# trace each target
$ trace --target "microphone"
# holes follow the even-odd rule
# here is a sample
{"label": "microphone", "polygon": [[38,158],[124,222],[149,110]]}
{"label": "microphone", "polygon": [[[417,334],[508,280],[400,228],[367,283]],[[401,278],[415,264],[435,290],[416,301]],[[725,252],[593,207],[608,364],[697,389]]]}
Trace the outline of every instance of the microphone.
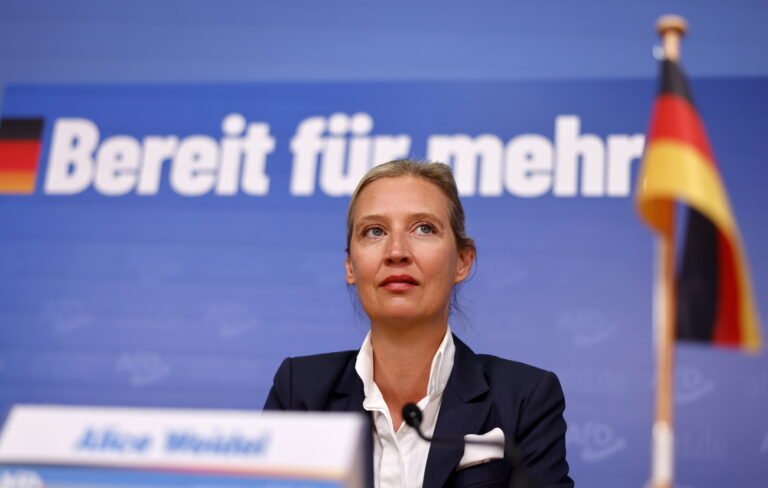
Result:
{"label": "microphone", "polygon": [[420,438],[428,442],[432,442],[432,439],[425,436],[420,428],[423,418],[423,414],[420,408],[415,403],[407,403],[403,406],[402,415],[404,420],[407,425],[415,429]]}
{"label": "microphone", "polygon": [[510,439],[509,443],[494,441],[476,440],[461,438],[439,438],[426,436],[421,429],[421,425],[423,420],[423,414],[420,408],[414,403],[408,403],[403,406],[402,413],[403,419],[407,425],[415,429],[420,438],[432,444],[447,447],[464,447],[465,444],[469,444],[501,447],[504,451],[505,460],[508,460],[513,470],[509,483],[509,488],[535,488],[535,485],[528,475],[522,463],[519,452]]}
{"label": "microphone", "polygon": [[415,403],[408,403],[404,405],[402,412],[403,418],[407,425],[415,429],[420,438],[433,444],[448,447],[454,447],[459,444],[464,445],[464,444],[487,445],[505,448],[504,442],[480,440],[466,440],[463,438],[443,438],[427,437],[421,429],[421,424],[423,420],[423,414],[420,408]]}

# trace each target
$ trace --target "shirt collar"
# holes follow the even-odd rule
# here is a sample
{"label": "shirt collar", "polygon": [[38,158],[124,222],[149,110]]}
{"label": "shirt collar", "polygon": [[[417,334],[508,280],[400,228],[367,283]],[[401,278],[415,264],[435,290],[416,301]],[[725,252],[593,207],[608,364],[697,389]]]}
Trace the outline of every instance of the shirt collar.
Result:
{"label": "shirt collar", "polygon": [[[427,396],[431,398],[442,394],[447,384],[454,363],[455,351],[455,346],[450,326],[448,324],[445,335],[432,360],[428,385]],[[365,405],[372,402],[379,403],[384,402],[380,392],[373,379],[373,350],[370,331],[369,331],[358,353],[355,365],[355,370],[363,383],[365,396]]]}

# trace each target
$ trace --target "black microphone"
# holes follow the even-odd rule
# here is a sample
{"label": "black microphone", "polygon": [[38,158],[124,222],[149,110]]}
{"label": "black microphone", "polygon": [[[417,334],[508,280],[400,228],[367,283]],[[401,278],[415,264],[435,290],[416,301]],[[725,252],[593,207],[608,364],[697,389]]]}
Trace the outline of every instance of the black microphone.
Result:
{"label": "black microphone", "polygon": [[458,444],[462,444],[489,445],[504,448],[505,446],[503,442],[482,440],[466,440],[463,438],[443,438],[427,437],[421,429],[421,425],[423,418],[423,414],[420,408],[415,403],[408,403],[403,406],[402,414],[406,424],[414,428],[419,436],[424,440],[433,444],[437,445],[454,447]]}
{"label": "black microphone", "polygon": [[504,456],[509,462],[512,468],[512,473],[509,484],[509,488],[534,488],[536,486],[527,474],[521,460],[520,454],[512,441],[506,442],[467,439],[463,438],[439,438],[426,436],[421,429],[421,425],[423,420],[423,414],[420,408],[414,403],[408,403],[403,406],[402,413],[403,418],[406,424],[415,429],[420,438],[434,445],[456,447],[460,446],[463,447],[467,444],[481,445],[501,447],[504,451]]}

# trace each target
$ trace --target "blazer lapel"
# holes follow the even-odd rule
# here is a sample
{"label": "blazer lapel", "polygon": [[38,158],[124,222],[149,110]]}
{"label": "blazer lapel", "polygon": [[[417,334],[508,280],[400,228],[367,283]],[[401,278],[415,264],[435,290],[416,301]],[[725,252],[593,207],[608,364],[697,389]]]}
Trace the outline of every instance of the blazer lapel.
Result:
{"label": "blazer lapel", "polygon": [[[444,392],[433,437],[440,439],[463,439],[464,434],[477,434],[485,422],[490,408],[490,402],[485,394],[490,390],[483,374],[481,362],[470,348],[453,335],[456,350],[452,372]],[[457,443],[457,447],[432,445],[430,448],[425,471],[423,488],[437,488],[442,487],[462,457],[464,449],[463,445]]]}
{"label": "blazer lapel", "polygon": [[352,355],[344,370],[340,376],[335,388],[331,395],[327,408],[328,411],[353,411],[365,412],[363,405],[364,395],[363,384],[355,369],[355,364],[357,355]]}

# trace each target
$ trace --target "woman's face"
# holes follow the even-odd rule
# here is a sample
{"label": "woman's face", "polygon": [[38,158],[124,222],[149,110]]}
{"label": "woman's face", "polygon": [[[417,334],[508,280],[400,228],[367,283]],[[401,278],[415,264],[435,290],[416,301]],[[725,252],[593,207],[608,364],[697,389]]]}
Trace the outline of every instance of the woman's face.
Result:
{"label": "woman's face", "polygon": [[352,218],[353,227],[349,253],[345,263],[347,284],[356,286],[361,303],[372,323],[393,322],[403,324],[437,321],[447,322],[451,292],[454,284],[463,281],[469,274],[473,257],[471,249],[458,251],[449,218],[449,200],[436,185],[424,179],[409,176],[383,178],[370,183],[358,197]]}

